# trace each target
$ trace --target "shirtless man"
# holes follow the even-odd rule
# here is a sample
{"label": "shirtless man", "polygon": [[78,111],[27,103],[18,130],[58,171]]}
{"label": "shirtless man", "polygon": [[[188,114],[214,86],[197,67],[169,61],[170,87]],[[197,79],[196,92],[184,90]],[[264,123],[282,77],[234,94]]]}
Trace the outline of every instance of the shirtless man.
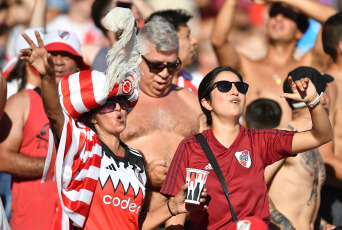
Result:
{"label": "shirtless man", "polygon": [[191,30],[187,23],[193,17],[190,13],[184,10],[180,9],[171,9],[169,10],[165,10],[157,11],[151,14],[146,20],[147,22],[156,16],[160,16],[164,18],[172,24],[176,29],[179,40],[179,57],[182,62],[181,66],[177,74],[173,79],[172,83],[179,86],[187,89],[194,93],[198,94],[198,86],[195,85],[193,81],[193,77],[187,72],[184,69],[192,63],[195,58],[196,54],[197,40],[191,32]]}
{"label": "shirtless man", "polygon": [[141,74],[139,100],[133,111],[129,114],[126,129],[122,135],[122,139],[128,145],[140,151],[143,155],[147,165],[148,181],[149,182],[145,205],[148,212],[154,210],[165,203],[166,199],[159,191],[165,178],[166,173],[178,145],[183,138],[198,133],[204,121],[200,120],[201,110],[196,95],[187,90],[172,84],[173,75],[177,73],[180,63],[178,56],[179,47],[177,34],[172,25],[163,18],[158,17],[145,24],[138,34],[138,43],[143,60],[140,65]]}
{"label": "shirtless man", "polygon": [[334,135],[333,143],[329,143],[331,148],[326,148],[324,152],[322,152],[322,157],[327,169],[327,181],[322,190],[322,198],[326,202],[322,202],[319,213],[326,220],[336,225],[342,225],[342,167],[342,98],[342,55],[341,53],[342,49],[341,45],[342,39],[342,13],[338,13],[338,14],[331,16],[326,22],[323,27],[322,34],[322,39],[324,51],[329,54],[333,61],[325,71],[328,75],[329,74],[335,78],[334,84],[328,84],[333,89],[337,88],[336,100],[332,102],[334,107],[330,116],[333,127]]}
{"label": "shirtless man", "polygon": [[322,42],[317,38],[315,48],[307,53],[299,60],[295,60],[293,55],[297,42],[302,36],[308,26],[308,22],[304,15],[295,11],[291,7],[295,7],[306,15],[321,23],[325,22],[328,17],[335,14],[336,10],[328,6],[315,1],[307,0],[294,1],[292,0],[254,0],[258,3],[283,3],[289,6],[277,4],[273,4],[270,10],[270,17],[267,24],[268,46],[268,51],[265,57],[260,60],[252,60],[247,57],[237,53],[234,47],[227,38],[231,30],[236,6],[238,0],[226,0],[217,17],[211,39],[213,45],[219,60],[219,64],[233,67],[243,73],[244,79],[250,86],[250,90],[247,99],[247,105],[256,99],[261,98],[269,98],[278,102],[281,106],[283,114],[281,123],[287,122],[291,120],[291,110],[284,99],[280,99],[279,95],[282,91],[282,84],[288,72],[298,66],[309,66],[323,63],[316,63],[315,57],[319,57],[324,64],[323,51],[320,47]]}
{"label": "shirtless man", "polygon": [[[265,176],[268,186],[271,218],[271,222],[282,229],[314,230],[314,226],[320,203],[320,192],[325,179],[326,174],[324,164],[317,148],[292,157],[286,158],[267,167],[265,171]],[[328,112],[330,103],[329,93],[329,89],[326,84],[334,80],[330,75],[322,75],[316,70],[310,67],[299,67],[289,73],[293,80],[298,80],[304,75],[310,79],[316,87],[318,94],[323,93],[323,97],[319,100]],[[286,99],[292,110],[292,121],[279,129],[285,129],[299,131],[304,131],[312,128],[312,124],[309,109],[306,104]],[[335,227],[322,221],[319,229],[332,229]],[[286,81],[284,84],[284,93],[291,93],[292,91]]]}

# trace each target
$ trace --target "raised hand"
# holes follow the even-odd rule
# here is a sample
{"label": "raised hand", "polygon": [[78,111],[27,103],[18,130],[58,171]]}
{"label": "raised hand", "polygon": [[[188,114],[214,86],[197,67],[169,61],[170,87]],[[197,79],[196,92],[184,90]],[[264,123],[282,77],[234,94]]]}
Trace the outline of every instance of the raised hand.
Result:
{"label": "raised hand", "polygon": [[30,45],[31,49],[22,49],[19,58],[20,60],[24,60],[30,63],[37,71],[40,75],[41,77],[48,76],[54,77],[55,75],[54,65],[52,57],[50,53],[49,54],[45,48],[45,47],[38,31],[35,31],[35,35],[37,39],[38,44],[38,48],[31,39],[24,33],[22,35],[29,45]]}
{"label": "raised hand", "polygon": [[280,96],[283,97],[297,101],[301,101],[307,103],[307,104],[315,100],[317,96],[317,92],[315,87],[314,85],[309,78],[301,78],[301,79],[294,82],[291,76],[288,78],[288,82],[290,86],[293,93],[292,94],[288,93],[284,93]]}

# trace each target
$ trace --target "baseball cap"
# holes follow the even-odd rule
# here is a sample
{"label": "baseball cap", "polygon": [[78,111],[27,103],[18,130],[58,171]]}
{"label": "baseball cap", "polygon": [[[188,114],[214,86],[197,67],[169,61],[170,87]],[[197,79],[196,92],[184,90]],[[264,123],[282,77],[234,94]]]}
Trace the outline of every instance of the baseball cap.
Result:
{"label": "baseball cap", "polygon": [[77,36],[74,32],[63,30],[51,30],[46,33],[44,39],[43,39],[46,50],[50,52],[55,51],[62,51],[67,52],[80,59],[82,63],[80,67],[82,70],[86,70],[90,69],[90,66],[84,62],[81,50],[81,45],[79,40]]}
{"label": "baseball cap", "polygon": [[[320,94],[325,91],[325,90],[327,83],[331,82],[335,79],[333,77],[327,74],[324,74],[311,67],[303,66],[301,66],[289,72],[288,76],[284,82],[283,87],[284,94],[285,93],[292,93],[292,91],[289,84],[288,83],[288,77],[291,76],[294,82],[295,81],[305,77],[309,78],[311,81],[315,86],[318,94]],[[287,101],[291,108],[300,108],[305,106],[305,104],[301,103],[298,104],[299,106],[296,104],[299,103],[291,99],[286,98]]]}
{"label": "baseball cap", "polygon": [[254,217],[246,217],[235,222],[231,225],[229,226],[227,230],[267,230],[267,226],[265,222],[261,219],[253,216]]}
{"label": "baseball cap", "polygon": [[269,12],[269,16],[271,17],[275,17],[279,13],[283,15],[283,16],[292,20],[296,23],[299,30],[303,33],[308,29],[309,25],[309,20],[307,16],[302,13],[298,12],[297,12],[290,7],[283,5],[280,3],[275,3],[273,4],[272,4]]}

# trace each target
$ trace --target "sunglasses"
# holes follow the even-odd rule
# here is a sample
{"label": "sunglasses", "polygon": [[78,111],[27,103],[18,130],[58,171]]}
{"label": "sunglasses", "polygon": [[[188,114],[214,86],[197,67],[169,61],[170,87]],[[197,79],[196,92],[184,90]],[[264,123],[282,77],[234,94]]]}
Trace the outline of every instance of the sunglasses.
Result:
{"label": "sunglasses", "polygon": [[298,18],[298,14],[292,9],[291,8],[279,5],[274,5],[276,6],[272,7],[269,13],[269,15],[271,18],[277,16],[278,14],[282,14],[283,16],[292,20],[296,22],[297,22]]}
{"label": "sunglasses", "polygon": [[142,57],[146,63],[149,68],[150,72],[151,72],[156,74],[162,72],[166,67],[170,75],[171,74],[172,74],[178,70],[182,63],[178,56],[177,59],[177,61],[173,63],[169,63],[165,64],[161,62],[152,62],[147,59],[142,55]]}
{"label": "sunglasses", "polygon": [[121,109],[126,110],[128,109],[128,104],[127,99],[121,98],[114,98],[116,99],[111,99],[107,100],[107,101],[104,105],[100,106],[97,110],[97,112],[102,113],[109,113],[114,111],[118,102],[119,106],[120,104]]}
{"label": "sunglasses", "polygon": [[232,87],[233,83],[234,84],[238,91],[243,94],[246,94],[248,90],[249,85],[246,83],[242,82],[238,82],[222,81],[217,81],[219,82],[215,82],[211,90],[212,91],[216,86],[220,92],[224,92],[225,93],[230,91]]}

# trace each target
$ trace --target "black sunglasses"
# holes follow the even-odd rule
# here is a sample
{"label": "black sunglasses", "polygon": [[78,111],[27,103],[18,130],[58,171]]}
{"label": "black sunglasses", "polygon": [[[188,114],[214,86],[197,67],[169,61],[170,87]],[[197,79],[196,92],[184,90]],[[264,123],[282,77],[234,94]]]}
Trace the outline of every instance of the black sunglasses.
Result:
{"label": "black sunglasses", "polygon": [[105,104],[97,108],[96,111],[98,111],[100,113],[109,113],[114,111],[116,107],[116,105],[118,102],[122,110],[127,110],[128,106],[128,102],[127,99],[123,98],[112,98],[114,99],[109,99]]}
{"label": "black sunglasses", "polygon": [[217,83],[216,81],[211,89],[211,92],[216,86],[220,92],[229,92],[231,90],[232,86],[232,84],[234,84],[238,91],[243,94],[246,94],[248,90],[249,85],[246,83],[242,82],[238,82],[222,81],[218,81]]}
{"label": "black sunglasses", "polygon": [[297,22],[298,18],[298,14],[292,9],[290,7],[286,7],[278,4],[273,6],[272,7],[269,13],[270,18],[271,17],[274,17],[278,15],[278,14],[282,14],[283,16],[292,20],[296,22]]}
{"label": "black sunglasses", "polygon": [[174,72],[178,70],[182,63],[178,56],[177,59],[177,61],[173,63],[169,63],[165,64],[161,62],[152,62],[147,59],[142,55],[142,57],[145,61],[149,68],[150,72],[154,73],[156,74],[162,72],[166,67],[169,73],[169,74],[173,74]]}

